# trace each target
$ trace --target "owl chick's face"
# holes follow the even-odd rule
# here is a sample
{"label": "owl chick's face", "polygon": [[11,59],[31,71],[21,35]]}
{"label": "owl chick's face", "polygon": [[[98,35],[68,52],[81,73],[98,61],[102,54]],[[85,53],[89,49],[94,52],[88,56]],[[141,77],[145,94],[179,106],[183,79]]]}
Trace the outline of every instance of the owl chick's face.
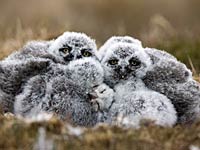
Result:
{"label": "owl chick's face", "polygon": [[50,47],[49,49],[51,53],[60,59],[65,63],[68,64],[70,61],[87,57],[90,57],[97,58],[96,56],[97,50],[96,46],[95,41],[86,35],[82,33],[69,32],[65,32],[65,33],[56,39]]}
{"label": "owl chick's face", "polygon": [[136,77],[140,78],[144,76],[148,68],[150,67],[151,63],[149,56],[145,53],[142,47],[134,45],[135,44],[121,43],[117,43],[119,44],[115,44],[108,49],[107,52],[101,62],[102,65],[104,70],[105,76],[105,81],[108,85],[113,86],[118,83],[125,80],[128,80],[129,78]]}

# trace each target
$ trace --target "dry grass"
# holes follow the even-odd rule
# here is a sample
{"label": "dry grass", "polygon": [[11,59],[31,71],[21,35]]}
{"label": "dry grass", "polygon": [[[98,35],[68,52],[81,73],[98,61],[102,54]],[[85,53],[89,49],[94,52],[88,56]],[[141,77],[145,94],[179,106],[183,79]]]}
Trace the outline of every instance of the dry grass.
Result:
{"label": "dry grass", "polygon": [[123,149],[146,150],[152,149],[155,150],[189,150],[190,146],[195,146],[200,147],[200,123],[198,122],[189,127],[177,126],[173,128],[164,128],[156,126],[147,126],[143,125],[141,129],[138,130],[134,129],[124,129],[116,127],[110,127],[103,125],[93,128],[83,129],[82,134],[76,135],[71,129],[67,127],[67,123],[62,122],[55,118],[50,119],[49,121],[37,122],[27,122],[16,118],[12,116],[6,115],[8,116],[0,116],[0,136],[1,138],[0,143],[0,147],[4,149],[33,149],[38,144],[43,147],[53,147],[53,149],[72,149],[77,150],[108,149],[112,150]]}

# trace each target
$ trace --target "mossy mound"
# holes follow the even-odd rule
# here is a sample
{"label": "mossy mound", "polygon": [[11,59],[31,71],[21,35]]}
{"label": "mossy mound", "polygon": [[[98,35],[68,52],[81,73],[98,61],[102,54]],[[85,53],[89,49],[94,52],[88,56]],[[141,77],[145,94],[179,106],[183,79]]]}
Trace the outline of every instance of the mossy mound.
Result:
{"label": "mossy mound", "polygon": [[164,128],[162,127],[144,124],[140,129],[125,129],[113,126],[100,125],[93,128],[85,128],[73,127],[66,123],[61,121],[54,117],[47,121],[33,121],[29,122],[23,119],[20,119],[13,116],[7,115],[8,116],[2,115],[0,117],[0,148],[3,149],[62,149],[86,150],[95,149],[123,149],[146,150],[185,150],[192,149],[193,146],[200,147],[200,122],[197,122],[190,126],[176,126],[172,128]]}

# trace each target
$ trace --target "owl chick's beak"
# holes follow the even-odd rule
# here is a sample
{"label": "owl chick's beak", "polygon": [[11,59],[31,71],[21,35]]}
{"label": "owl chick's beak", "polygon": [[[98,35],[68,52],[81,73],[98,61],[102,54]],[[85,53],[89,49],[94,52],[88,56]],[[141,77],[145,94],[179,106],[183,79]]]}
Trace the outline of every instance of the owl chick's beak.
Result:
{"label": "owl chick's beak", "polygon": [[127,71],[125,70],[120,70],[118,74],[119,78],[122,79],[126,79],[127,75]]}
{"label": "owl chick's beak", "polygon": [[124,72],[123,74],[119,74],[119,78],[122,79],[126,79],[127,77],[127,76]]}
{"label": "owl chick's beak", "polygon": [[121,79],[124,79],[126,77],[123,75],[122,74]]}

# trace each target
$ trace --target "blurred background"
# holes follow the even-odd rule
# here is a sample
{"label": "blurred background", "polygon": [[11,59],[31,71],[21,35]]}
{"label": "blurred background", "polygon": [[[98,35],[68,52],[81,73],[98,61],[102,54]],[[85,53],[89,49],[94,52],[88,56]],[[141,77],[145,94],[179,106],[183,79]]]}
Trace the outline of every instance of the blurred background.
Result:
{"label": "blurred background", "polygon": [[99,46],[104,43],[107,39],[113,35],[129,35],[142,40],[144,47],[153,47],[167,51],[174,55],[192,69],[195,75],[199,75],[200,67],[200,0],[0,0],[0,58],[2,59],[13,51],[18,49],[28,41],[33,40],[46,40],[54,38],[66,31],[77,31],[84,32],[94,38]]}

